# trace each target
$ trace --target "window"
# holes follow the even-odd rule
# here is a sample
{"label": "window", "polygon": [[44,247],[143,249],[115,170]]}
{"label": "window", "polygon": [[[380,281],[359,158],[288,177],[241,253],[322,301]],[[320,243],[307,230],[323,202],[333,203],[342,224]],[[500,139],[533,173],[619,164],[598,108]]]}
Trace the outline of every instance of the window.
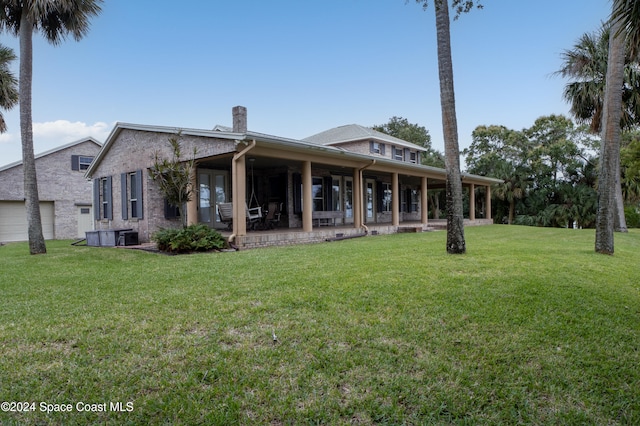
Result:
{"label": "window", "polygon": [[419,198],[419,191],[416,189],[411,189],[408,194],[410,199],[409,212],[417,212],[418,210]]}
{"label": "window", "polygon": [[332,179],[332,185],[331,210],[336,211],[342,211],[341,188],[341,178],[338,176],[333,176]]}
{"label": "window", "polygon": [[410,154],[410,162],[413,163],[417,163],[417,152],[411,151]]}
{"label": "window", "polygon": [[395,160],[404,161],[403,151],[400,147],[400,149],[393,147],[393,157]]}
{"label": "window", "polygon": [[381,144],[372,140],[370,142],[370,153],[384,155],[385,153],[385,144]]}
{"label": "window", "polygon": [[325,211],[324,204],[324,190],[323,179],[320,177],[312,177],[312,196],[313,200],[312,201],[313,207],[312,211]]}
{"label": "window", "polygon": [[138,210],[137,207],[138,203],[138,199],[137,197],[138,193],[137,186],[138,184],[135,173],[131,173],[129,176],[130,185],[129,198],[129,203],[131,215],[132,218],[137,218],[137,214]]}
{"label": "window", "polygon": [[72,155],[72,170],[77,171],[86,171],[89,167],[94,157],[90,156],[89,156]]}
{"label": "window", "polygon": [[383,198],[382,199],[382,211],[385,212],[391,212],[392,208],[392,192],[391,183],[382,183]]}
{"label": "window", "polygon": [[113,220],[112,211],[112,180],[111,176],[94,179],[94,186],[93,190],[94,202],[94,216],[95,220]]}
{"label": "window", "polygon": [[135,172],[121,174],[121,202],[122,219],[143,219],[142,180],[142,169]]}

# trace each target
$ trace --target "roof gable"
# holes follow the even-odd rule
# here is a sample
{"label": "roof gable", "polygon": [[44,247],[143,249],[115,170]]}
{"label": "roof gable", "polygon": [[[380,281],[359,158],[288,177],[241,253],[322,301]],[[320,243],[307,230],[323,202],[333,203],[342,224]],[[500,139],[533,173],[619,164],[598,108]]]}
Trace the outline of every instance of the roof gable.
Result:
{"label": "roof gable", "polygon": [[[61,151],[87,142],[93,142],[97,147],[102,147],[101,143],[92,137],[87,137],[82,139],[68,143],[35,155],[35,161],[41,158]],[[15,162],[0,167],[0,171],[4,171],[23,164],[22,160]]]}
{"label": "roof gable", "polygon": [[427,151],[424,147],[400,139],[375,130],[370,128],[355,124],[351,124],[333,128],[317,134],[303,139],[305,141],[322,145],[337,145],[348,142],[374,140],[381,142],[404,147],[413,149],[419,151]]}

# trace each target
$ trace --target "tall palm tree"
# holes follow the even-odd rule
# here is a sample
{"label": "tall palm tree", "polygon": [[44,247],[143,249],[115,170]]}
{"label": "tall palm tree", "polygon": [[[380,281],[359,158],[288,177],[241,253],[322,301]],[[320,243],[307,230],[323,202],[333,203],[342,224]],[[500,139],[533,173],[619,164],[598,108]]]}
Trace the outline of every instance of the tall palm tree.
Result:
{"label": "tall palm tree", "polygon": [[[462,196],[462,185],[460,167],[460,153],[459,149],[452,62],[451,53],[449,5],[448,0],[434,0],[436,23],[438,60],[443,130],[445,150],[446,186],[447,232],[446,250],[449,254],[461,254],[466,252],[466,245],[464,235]],[[456,18],[462,13],[468,12],[474,5],[479,8],[483,7],[478,1],[470,0],[452,0],[452,6],[456,13]],[[426,8],[429,0],[415,0]]]}
{"label": "tall palm tree", "polygon": [[[602,129],[602,123],[607,69],[611,31],[611,21],[604,24],[598,33],[583,35],[573,49],[563,52],[563,67],[556,73],[564,77],[568,77],[574,80],[565,86],[564,97],[571,105],[571,112],[579,122],[589,123],[592,133],[600,133]],[[629,129],[640,124],[640,67],[636,58],[633,54],[631,46],[627,44],[624,49],[624,83],[621,90],[622,101],[621,124],[623,129]],[[627,232],[626,221],[624,215],[624,197],[620,185],[616,184],[614,196],[614,229],[619,232]],[[620,169],[616,162],[617,171],[615,173],[616,181],[620,181],[619,175]]]}
{"label": "tall palm tree", "polygon": [[[603,106],[609,47],[610,23],[606,23],[595,33],[585,33],[572,48],[564,51],[562,55],[563,63],[562,67],[556,74],[571,80],[565,87],[563,96],[571,106],[571,112],[578,122],[588,124],[591,132],[597,133],[601,132]],[[636,59],[631,54],[628,48],[625,53],[624,83],[622,95],[623,103],[621,126],[628,129],[640,124],[640,68]]]}
{"label": "tall palm tree", "polygon": [[90,18],[100,13],[102,0],[0,0],[0,29],[6,29],[19,37],[20,43],[20,82],[19,93],[25,201],[28,224],[29,246],[31,254],[42,254],[47,252],[42,230],[33,143],[32,106],[32,70],[33,66],[32,49],[33,32],[41,32],[50,44],[57,45],[70,35],[76,40],[80,40],[88,31]]}
{"label": "tall palm tree", "polygon": [[[598,189],[598,205],[596,217],[596,228],[595,251],[604,254],[614,254],[614,246],[615,212],[616,207],[615,198],[616,184],[619,184],[621,127],[620,123],[622,112],[622,90],[624,79],[624,57],[626,40],[621,19],[612,19],[611,34],[609,41],[609,48],[604,101],[603,103],[602,144],[600,159],[600,171]],[[613,0],[613,10],[615,11],[622,0]]]}
{"label": "tall palm tree", "polygon": [[616,0],[613,5],[612,14],[612,18],[615,22],[619,20],[622,27],[627,36],[627,40],[629,48],[633,56],[637,55],[640,48],[640,0]]}
{"label": "tall palm tree", "polygon": [[[11,48],[0,45],[0,108],[7,110],[13,108],[18,101],[18,82],[14,75],[9,68],[11,62],[17,58]],[[7,126],[1,111],[0,113],[0,133],[3,133],[7,131]]]}

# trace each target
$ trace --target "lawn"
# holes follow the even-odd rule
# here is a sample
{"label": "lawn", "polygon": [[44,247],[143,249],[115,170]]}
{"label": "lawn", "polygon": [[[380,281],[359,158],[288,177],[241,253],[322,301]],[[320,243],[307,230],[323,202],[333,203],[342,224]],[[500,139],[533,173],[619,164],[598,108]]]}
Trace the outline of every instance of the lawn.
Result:
{"label": "lawn", "polygon": [[168,256],[134,250],[71,246],[68,241],[48,242],[48,255],[30,256],[25,242],[0,246],[0,401],[28,402],[3,405],[0,423],[5,424],[399,424],[566,424],[621,425],[640,424],[640,232],[617,234],[615,256],[594,254],[594,231],[497,226],[466,228],[468,254],[459,256],[445,254],[445,232],[378,236],[321,244],[221,253]]}

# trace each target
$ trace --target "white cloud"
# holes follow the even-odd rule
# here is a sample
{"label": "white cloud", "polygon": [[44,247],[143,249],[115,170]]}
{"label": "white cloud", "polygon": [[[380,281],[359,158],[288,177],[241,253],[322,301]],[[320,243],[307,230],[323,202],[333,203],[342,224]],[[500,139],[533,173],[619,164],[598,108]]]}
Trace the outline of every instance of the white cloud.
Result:
{"label": "white cloud", "polygon": [[75,141],[85,137],[91,136],[101,142],[104,141],[113,127],[113,124],[108,124],[104,122],[97,122],[91,125],[81,122],[71,122],[67,120],[57,120],[52,122],[37,123],[33,123],[33,128],[34,142],[39,140],[56,141],[60,144],[63,144]]}
{"label": "white cloud", "polygon": [[[33,123],[34,151],[36,155],[43,152],[56,148],[62,145],[82,139],[90,136],[103,143],[116,123],[97,122],[93,124],[89,124],[82,122],[71,122],[67,120],[57,120],[51,122]],[[12,162],[21,160],[22,156],[20,131],[15,132],[0,134],[0,166]]]}

